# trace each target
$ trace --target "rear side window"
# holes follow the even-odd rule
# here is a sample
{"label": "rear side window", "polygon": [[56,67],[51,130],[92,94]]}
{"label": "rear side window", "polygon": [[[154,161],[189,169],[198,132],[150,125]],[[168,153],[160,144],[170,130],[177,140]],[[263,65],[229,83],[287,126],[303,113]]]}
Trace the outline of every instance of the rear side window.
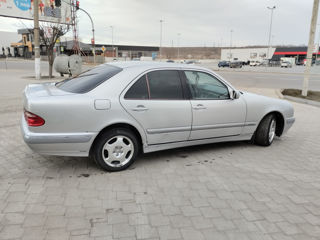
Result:
{"label": "rear side window", "polygon": [[88,92],[92,90],[102,83],[109,79],[117,74],[122,71],[122,69],[118,67],[110,65],[103,64],[88,71],[84,72],[79,75],[72,78],[67,79],[63,81],[56,83],[56,87],[64,91],[75,93],[84,93]]}
{"label": "rear side window", "polygon": [[149,97],[147,84],[146,79],[146,75],[143,75],[140,79],[136,81],[126,93],[124,98],[127,99],[148,99]]}
{"label": "rear side window", "polygon": [[147,74],[147,80],[149,84],[150,94],[150,98],[153,99],[183,99],[183,94],[179,72],[175,70],[162,70],[160,71],[155,71],[148,73]]}

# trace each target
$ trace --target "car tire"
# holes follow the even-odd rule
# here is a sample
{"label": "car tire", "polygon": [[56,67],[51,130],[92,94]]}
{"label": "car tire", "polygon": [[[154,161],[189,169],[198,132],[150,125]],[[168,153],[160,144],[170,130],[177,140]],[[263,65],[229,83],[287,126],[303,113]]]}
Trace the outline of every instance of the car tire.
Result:
{"label": "car tire", "polygon": [[135,134],[128,129],[122,128],[115,128],[102,133],[98,138],[95,143],[92,153],[92,157],[99,167],[105,170],[110,172],[119,171],[123,170],[127,168],[133,163],[137,156],[139,152],[140,145]]}
{"label": "car tire", "polygon": [[254,136],[254,141],[257,145],[264,146],[270,146],[272,143],[276,135],[276,119],[275,115],[271,114],[270,114],[263,118],[258,127]]}

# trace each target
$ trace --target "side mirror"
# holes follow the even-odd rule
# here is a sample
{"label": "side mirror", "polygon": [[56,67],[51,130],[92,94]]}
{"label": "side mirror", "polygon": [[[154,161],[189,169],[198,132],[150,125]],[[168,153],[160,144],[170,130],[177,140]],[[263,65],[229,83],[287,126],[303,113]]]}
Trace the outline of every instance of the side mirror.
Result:
{"label": "side mirror", "polygon": [[240,92],[236,90],[232,90],[231,93],[231,99],[239,99],[240,95]]}

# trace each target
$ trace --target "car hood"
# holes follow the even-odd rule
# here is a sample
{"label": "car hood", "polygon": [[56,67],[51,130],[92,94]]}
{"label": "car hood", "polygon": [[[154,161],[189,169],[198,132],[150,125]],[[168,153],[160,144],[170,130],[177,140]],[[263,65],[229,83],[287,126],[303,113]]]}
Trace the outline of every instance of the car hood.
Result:
{"label": "car hood", "polygon": [[245,100],[247,104],[247,108],[252,111],[257,112],[264,112],[264,114],[267,114],[268,112],[277,111],[283,114],[284,117],[292,117],[294,113],[293,105],[288,101],[286,100],[275,98],[265,96],[243,91],[241,91],[242,95]]}
{"label": "car hood", "polygon": [[260,101],[264,101],[272,103],[277,102],[288,102],[277,98],[267,97],[269,96],[260,95],[258,94],[245,91],[240,91],[246,100],[250,100],[254,101],[256,100]]}

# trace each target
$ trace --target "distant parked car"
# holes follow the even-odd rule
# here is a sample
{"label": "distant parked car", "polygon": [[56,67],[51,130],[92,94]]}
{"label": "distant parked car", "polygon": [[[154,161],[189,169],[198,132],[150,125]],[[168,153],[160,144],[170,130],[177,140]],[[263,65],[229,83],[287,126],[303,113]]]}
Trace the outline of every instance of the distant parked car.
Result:
{"label": "distant parked car", "polygon": [[260,65],[261,66],[269,66],[269,60],[263,60]]}
{"label": "distant parked car", "polygon": [[262,64],[258,61],[250,61],[250,64],[248,65],[253,66],[259,66]]}
{"label": "distant parked car", "polygon": [[194,60],[188,60],[184,63],[189,64],[195,64],[197,62]]}
{"label": "distant parked car", "polygon": [[278,61],[272,60],[274,61],[270,61],[269,64],[270,67],[276,67],[280,66],[280,61]]}
{"label": "distant parked car", "polygon": [[280,64],[281,68],[283,67],[288,68],[292,68],[292,64],[291,63],[287,61],[285,61],[281,62],[281,66]]}
{"label": "distant parked car", "polygon": [[229,67],[230,66],[230,62],[228,61],[221,61],[218,63],[218,67]]}
{"label": "distant parked car", "polygon": [[169,63],[174,63],[174,61],[169,59],[170,60],[165,61]]}
{"label": "distant parked car", "polygon": [[242,62],[240,61],[235,61],[230,63],[230,68],[242,68]]}
{"label": "distant parked car", "polygon": [[[307,59],[304,59],[303,61],[303,65],[306,66]],[[314,65],[315,63],[315,59],[312,59],[312,64],[310,65]]]}

